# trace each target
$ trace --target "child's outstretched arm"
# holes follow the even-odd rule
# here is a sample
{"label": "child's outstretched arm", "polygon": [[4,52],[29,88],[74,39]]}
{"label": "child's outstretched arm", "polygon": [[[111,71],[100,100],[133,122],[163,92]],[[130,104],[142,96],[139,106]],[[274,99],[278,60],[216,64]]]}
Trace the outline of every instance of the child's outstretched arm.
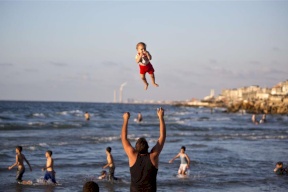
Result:
{"label": "child's outstretched arm", "polygon": [[174,160],[180,157],[180,153],[178,153],[175,157],[170,160],[169,163],[173,163]]}

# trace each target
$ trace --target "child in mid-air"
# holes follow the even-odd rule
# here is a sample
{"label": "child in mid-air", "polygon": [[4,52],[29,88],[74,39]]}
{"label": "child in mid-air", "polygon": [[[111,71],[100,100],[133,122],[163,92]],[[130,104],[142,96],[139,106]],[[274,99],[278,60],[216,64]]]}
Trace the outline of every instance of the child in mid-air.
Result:
{"label": "child in mid-air", "polygon": [[56,182],[55,176],[54,165],[54,161],[52,157],[52,151],[48,150],[48,152],[47,150],[45,154],[47,161],[46,160],[46,165],[43,169],[42,167],[42,171],[45,171],[46,169],[46,172],[44,176],[44,181],[47,182],[50,178],[51,180],[54,184],[58,184]]}
{"label": "child in mid-air", "polygon": [[168,162],[170,163],[174,163],[173,162],[176,158],[180,157],[181,162],[178,172],[178,174],[182,175],[186,175],[186,173],[189,168],[190,163],[190,159],[188,155],[185,153],[186,147],[184,146],[182,146],[179,153],[172,159]]}
{"label": "child in mid-air", "polygon": [[146,49],[146,44],[142,42],[139,42],[136,46],[137,54],[135,58],[137,63],[139,64],[140,72],[140,76],[143,81],[145,85],[144,89],[147,90],[149,84],[148,83],[145,76],[145,75],[147,71],[150,75],[152,82],[154,86],[158,87],[159,85],[155,83],[155,80],[154,69],[151,63],[150,64],[150,60],[152,60],[152,56],[151,55]]}
{"label": "child in mid-air", "polygon": [[15,163],[11,166],[8,167],[9,171],[10,170],[15,166],[17,165],[18,167],[16,177],[16,179],[18,183],[22,183],[22,181],[25,182],[22,179],[23,175],[25,171],[24,160],[27,163],[30,169],[31,172],[32,170],[31,166],[29,162],[24,155],[23,153],[22,155],[22,146],[17,146],[15,152],[16,150],[16,159]]}
{"label": "child in mid-air", "polygon": [[107,159],[107,163],[104,167],[103,165],[103,169],[107,168],[108,167],[109,167],[109,171],[108,178],[110,180],[117,180],[116,176],[115,178],[114,176],[115,166],[113,157],[111,153],[111,149],[112,151],[111,147],[107,147],[106,150]]}

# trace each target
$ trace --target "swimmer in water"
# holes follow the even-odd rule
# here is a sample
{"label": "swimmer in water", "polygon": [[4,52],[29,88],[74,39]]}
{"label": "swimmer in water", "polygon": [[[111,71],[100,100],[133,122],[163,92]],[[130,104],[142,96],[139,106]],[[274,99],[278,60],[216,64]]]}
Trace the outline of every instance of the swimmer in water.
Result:
{"label": "swimmer in water", "polygon": [[259,124],[258,119],[257,121],[256,116],[257,115],[253,114],[251,119],[254,124],[257,125]]}
{"label": "swimmer in water", "polygon": [[17,170],[16,179],[18,183],[22,183],[22,182],[24,183],[28,181],[23,181],[22,178],[25,172],[24,160],[27,163],[30,169],[31,172],[32,170],[31,166],[29,162],[24,155],[23,153],[22,155],[22,146],[17,146],[15,152],[16,150],[16,160],[14,164],[8,167],[9,171],[10,170],[15,166],[17,165],[18,169]]}
{"label": "swimmer in water", "polygon": [[111,147],[107,147],[106,150],[107,160],[107,164],[104,166],[103,167],[104,170],[105,168],[109,167],[109,172],[108,179],[112,181],[114,180],[118,180],[116,179],[118,178],[114,177],[115,167],[113,156],[112,157],[111,150],[112,150]]}
{"label": "swimmer in water", "polygon": [[90,114],[87,112],[85,112],[84,117],[85,115],[85,120],[88,121],[90,120]]}
{"label": "swimmer in water", "polygon": [[104,169],[102,172],[101,170],[101,174],[98,178],[98,179],[103,180],[103,179],[107,179],[107,173]]}
{"label": "swimmer in water", "polygon": [[266,123],[266,114],[263,114],[261,120],[260,119],[259,123]]}
{"label": "swimmer in water", "polygon": [[46,171],[44,177],[44,182],[47,182],[50,178],[51,180],[54,184],[58,184],[56,183],[55,174],[56,172],[54,170],[54,161],[52,157],[52,151],[48,150],[47,150],[45,154],[46,160],[47,158],[46,163],[46,165],[43,169],[42,167],[42,171]]}
{"label": "swimmer in water", "polygon": [[190,160],[189,156],[185,153],[186,147],[184,146],[182,146],[179,153],[172,159],[168,162],[170,163],[174,163],[173,162],[176,158],[180,157],[181,162],[178,172],[178,174],[182,175],[186,175],[186,173],[190,166]]}
{"label": "swimmer in water", "polygon": [[278,175],[281,175],[288,174],[287,170],[284,168],[283,167],[283,162],[277,162],[276,165],[275,170],[274,168],[274,172]]}
{"label": "swimmer in water", "polygon": [[142,119],[142,115],[139,111],[137,118],[137,122],[141,122],[143,118]]}

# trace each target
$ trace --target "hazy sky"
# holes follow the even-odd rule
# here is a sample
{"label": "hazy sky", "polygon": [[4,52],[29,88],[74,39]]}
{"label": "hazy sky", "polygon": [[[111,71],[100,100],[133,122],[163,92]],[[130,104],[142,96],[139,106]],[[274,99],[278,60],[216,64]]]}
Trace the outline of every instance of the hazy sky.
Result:
{"label": "hazy sky", "polygon": [[[127,82],[123,94],[124,101],[130,98],[141,100],[184,100],[194,98],[202,98],[209,95],[210,89],[215,89],[217,95],[223,89],[254,85],[270,87],[288,78],[288,1],[156,1],[85,1],[13,1],[0,1],[0,100],[80,101],[95,102],[112,102],[114,89],[118,91],[121,84]],[[139,68],[135,60],[136,51],[135,46],[140,41],[144,41],[153,57],[151,62],[155,70],[156,82],[160,85],[157,89],[151,85],[145,92],[143,83],[139,76]]]}

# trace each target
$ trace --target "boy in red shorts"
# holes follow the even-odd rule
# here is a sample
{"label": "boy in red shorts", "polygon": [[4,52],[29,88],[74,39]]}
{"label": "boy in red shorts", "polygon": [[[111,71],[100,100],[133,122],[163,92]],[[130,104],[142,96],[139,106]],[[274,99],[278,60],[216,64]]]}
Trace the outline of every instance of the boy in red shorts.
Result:
{"label": "boy in red shorts", "polygon": [[155,83],[155,80],[154,69],[151,63],[150,64],[150,60],[152,60],[152,56],[151,55],[146,49],[146,44],[142,42],[139,42],[136,46],[137,54],[135,58],[137,63],[139,64],[140,72],[140,76],[143,81],[145,85],[144,89],[147,90],[149,84],[148,83],[146,79],[145,74],[148,72],[150,75],[152,82],[155,87],[158,87],[159,85]]}

